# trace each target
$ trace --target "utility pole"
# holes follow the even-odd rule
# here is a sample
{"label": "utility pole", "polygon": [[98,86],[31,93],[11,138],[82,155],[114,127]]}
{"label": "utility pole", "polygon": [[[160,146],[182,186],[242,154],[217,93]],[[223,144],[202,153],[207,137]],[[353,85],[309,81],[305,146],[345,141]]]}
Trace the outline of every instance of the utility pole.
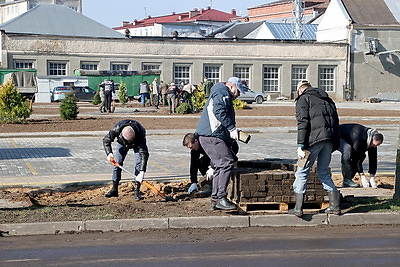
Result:
{"label": "utility pole", "polygon": [[303,34],[303,24],[304,6],[304,2],[301,0],[295,0],[293,1],[294,7],[293,13],[294,19],[294,26],[293,30],[294,36],[296,39],[301,39]]}
{"label": "utility pole", "polygon": [[396,164],[395,181],[395,192],[393,196],[393,199],[396,200],[400,199],[400,127],[399,130],[399,136],[397,150]]}

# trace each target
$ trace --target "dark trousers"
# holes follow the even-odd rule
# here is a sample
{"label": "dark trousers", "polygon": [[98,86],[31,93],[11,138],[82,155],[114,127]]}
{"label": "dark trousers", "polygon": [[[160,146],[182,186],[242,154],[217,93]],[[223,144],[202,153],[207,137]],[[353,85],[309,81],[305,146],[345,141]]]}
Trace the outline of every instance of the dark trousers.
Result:
{"label": "dark trousers", "polygon": [[212,195],[212,199],[217,199],[221,198],[226,197],[227,193],[226,191],[234,165],[234,158],[232,153],[226,143],[221,139],[214,137],[210,137],[200,136],[199,139],[201,145],[213,164],[214,168],[214,173]]}
{"label": "dark trousers", "polygon": [[112,96],[112,92],[110,90],[106,90],[105,93],[105,107],[106,111],[109,111],[107,112],[111,111],[111,106]]}

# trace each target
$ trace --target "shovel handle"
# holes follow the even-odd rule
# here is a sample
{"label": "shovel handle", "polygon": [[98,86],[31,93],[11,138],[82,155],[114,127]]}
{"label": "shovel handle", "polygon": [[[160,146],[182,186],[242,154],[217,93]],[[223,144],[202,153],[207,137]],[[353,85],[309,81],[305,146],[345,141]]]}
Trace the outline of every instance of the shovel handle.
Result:
{"label": "shovel handle", "polygon": [[144,180],[141,182],[145,185],[158,195],[162,198],[165,198],[165,195],[156,188],[146,181]]}

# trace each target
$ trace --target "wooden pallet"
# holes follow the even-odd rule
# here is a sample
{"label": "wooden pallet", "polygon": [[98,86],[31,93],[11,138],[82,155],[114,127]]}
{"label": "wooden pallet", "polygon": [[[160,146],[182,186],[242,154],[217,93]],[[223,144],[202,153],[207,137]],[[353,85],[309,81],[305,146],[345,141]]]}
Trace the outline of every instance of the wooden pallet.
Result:
{"label": "wooden pallet", "polygon": [[[273,202],[258,202],[244,203],[240,202],[242,203],[236,203],[239,208],[240,209],[245,212],[275,212],[277,213],[286,212],[290,209],[294,208],[295,204],[295,203]],[[308,211],[316,210],[320,210],[325,209],[329,206],[329,202],[325,201],[321,202],[307,202],[303,204],[303,210],[310,210]]]}

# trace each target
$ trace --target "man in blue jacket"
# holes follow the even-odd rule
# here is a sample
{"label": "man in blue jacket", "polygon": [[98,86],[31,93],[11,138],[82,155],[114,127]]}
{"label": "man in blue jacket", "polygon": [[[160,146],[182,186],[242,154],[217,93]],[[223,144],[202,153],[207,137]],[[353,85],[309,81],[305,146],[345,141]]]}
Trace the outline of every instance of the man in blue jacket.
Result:
{"label": "man in blue jacket", "polygon": [[200,144],[210,159],[214,166],[214,173],[212,193],[212,200],[211,205],[212,209],[231,210],[237,208],[234,204],[228,200],[226,191],[235,160],[235,156],[230,148],[234,140],[238,140],[238,131],[236,127],[235,117],[235,113],[233,105],[233,100],[237,98],[240,94],[239,89],[243,86],[241,80],[236,77],[230,77],[226,83],[217,83],[211,89],[210,96],[207,101],[203,110],[196,132],[199,137]]}

